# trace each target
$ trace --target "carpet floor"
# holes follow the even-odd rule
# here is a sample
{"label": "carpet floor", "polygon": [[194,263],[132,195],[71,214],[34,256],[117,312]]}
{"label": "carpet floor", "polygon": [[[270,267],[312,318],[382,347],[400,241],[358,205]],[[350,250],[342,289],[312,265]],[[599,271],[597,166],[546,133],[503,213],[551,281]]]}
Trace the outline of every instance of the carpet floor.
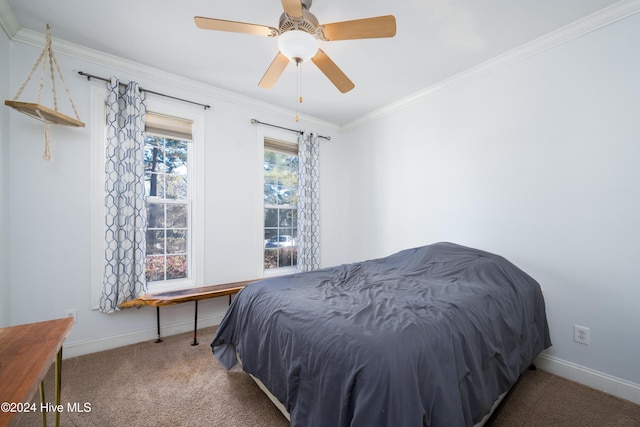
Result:
{"label": "carpet floor", "polygon": [[[160,345],[151,341],[64,360],[62,370],[62,426],[102,427],[121,426],[150,426],[285,427],[290,424],[245,372],[236,368],[226,372],[214,358],[209,345],[215,332],[215,327],[199,330],[200,346],[190,346],[191,334],[187,333],[168,337]],[[497,427],[512,426],[640,426],[640,406],[539,370],[526,372],[511,398],[493,424]],[[41,426],[40,412],[22,414],[18,427]],[[46,401],[54,403],[53,367],[45,379]],[[48,413],[48,425],[54,425],[55,415]],[[40,405],[37,393],[33,401]]]}

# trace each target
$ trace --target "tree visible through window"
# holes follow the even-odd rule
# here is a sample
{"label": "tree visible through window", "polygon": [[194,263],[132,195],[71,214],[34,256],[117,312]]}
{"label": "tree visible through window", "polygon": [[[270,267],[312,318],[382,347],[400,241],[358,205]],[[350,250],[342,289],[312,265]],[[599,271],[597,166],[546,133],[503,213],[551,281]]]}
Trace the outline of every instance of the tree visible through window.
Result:
{"label": "tree visible through window", "polygon": [[189,145],[187,141],[146,134],[144,155],[145,171],[145,190],[147,207],[146,258],[146,278],[148,282],[188,278],[189,238],[189,217],[190,209],[188,163],[188,155]]}
{"label": "tree visible through window", "polygon": [[292,267],[297,265],[297,213],[298,191],[298,158],[296,145],[265,141],[264,162],[264,270],[286,267]]}

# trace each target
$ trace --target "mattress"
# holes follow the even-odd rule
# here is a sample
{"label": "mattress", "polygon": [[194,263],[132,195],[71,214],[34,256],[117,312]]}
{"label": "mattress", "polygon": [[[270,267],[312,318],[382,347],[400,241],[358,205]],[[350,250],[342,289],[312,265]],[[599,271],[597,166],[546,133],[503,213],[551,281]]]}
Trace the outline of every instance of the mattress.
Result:
{"label": "mattress", "polygon": [[289,414],[292,426],[404,426],[473,425],[482,421],[499,397],[508,390],[542,350],[551,345],[541,288],[535,280],[503,257],[479,250],[450,243],[439,243],[397,252],[388,257],[287,276],[266,279],[248,286],[237,295],[220,325],[212,343],[214,356],[229,370],[241,356],[243,369],[261,382]]}

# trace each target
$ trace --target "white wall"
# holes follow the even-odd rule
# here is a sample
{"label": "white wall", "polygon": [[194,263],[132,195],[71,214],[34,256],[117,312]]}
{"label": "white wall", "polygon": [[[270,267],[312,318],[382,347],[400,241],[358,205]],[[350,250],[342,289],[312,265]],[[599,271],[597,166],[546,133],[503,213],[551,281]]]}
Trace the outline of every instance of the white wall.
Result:
{"label": "white wall", "polygon": [[[640,268],[640,190],[640,58],[638,51],[640,36],[640,15],[636,15],[454,88],[441,91],[417,103],[344,133],[342,151],[351,161],[336,181],[349,182],[346,223],[349,230],[348,255],[352,260],[383,256],[404,248],[448,240],[502,254],[538,280],[545,289],[553,345],[546,353],[550,358],[634,383],[635,391],[640,390]],[[574,323],[591,328],[591,346],[573,343]]]}
{"label": "white wall", "polygon": [[[340,144],[336,130],[308,122],[294,123],[294,113],[284,115],[277,109],[240,99],[237,103],[229,101],[233,96],[226,93],[223,101],[207,94],[218,92],[185,80],[185,85],[203,90],[189,90],[165,82],[183,79],[122,61],[122,67],[113,66],[112,62],[98,63],[58,52],[57,57],[85,128],[52,126],[52,161],[42,160],[43,140],[43,124],[11,110],[11,126],[8,142],[8,176],[4,171],[2,177],[11,176],[9,202],[11,251],[9,255],[10,277],[11,325],[62,317],[66,309],[77,308],[77,321],[65,345],[65,354],[69,356],[155,337],[155,308],[129,309],[109,316],[91,309],[90,258],[91,229],[90,156],[90,94],[92,85],[105,85],[99,81],[89,81],[76,75],[77,70],[107,77],[114,75],[124,81],[135,80],[148,89],[209,104],[214,108],[206,112],[205,211],[205,285],[250,279],[256,276],[256,256],[259,240],[255,233],[262,202],[257,184],[260,172],[256,139],[258,131],[250,122],[251,117],[282,126],[306,129],[334,137],[330,144]],[[13,40],[10,68],[10,92],[18,89],[42,49]],[[193,304],[162,308],[161,315],[165,335],[192,328]],[[226,309],[226,297],[202,302],[199,306],[199,325],[218,324]],[[36,98],[37,76],[21,97],[22,101]],[[59,88],[60,111],[73,115],[66,102],[64,92]],[[201,342],[207,345],[212,337],[201,337]]]}
{"label": "white wall", "polygon": [[[9,223],[8,193],[9,189],[9,109],[3,105],[0,108],[0,327],[8,326],[10,322],[10,302],[9,261],[9,241],[8,237]],[[0,58],[4,58],[0,63],[0,100],[10,99],[9,88],[9,68],[10,46],[9,39],[4,31],[0,30]]]}

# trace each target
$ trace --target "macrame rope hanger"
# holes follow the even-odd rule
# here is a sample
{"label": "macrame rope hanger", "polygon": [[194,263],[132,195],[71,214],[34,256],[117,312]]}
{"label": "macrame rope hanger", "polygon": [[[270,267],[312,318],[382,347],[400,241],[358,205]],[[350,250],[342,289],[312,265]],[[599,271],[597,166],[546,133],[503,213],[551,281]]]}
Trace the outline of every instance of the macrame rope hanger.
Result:
{"label": "macrame rope hanger", "polygon": [[[44,136],[45,145],[44,148],[43,159],[47,160],[51,159],[50,145],[51,139],[49,125],[54,124],[81,127],[85,127],[84,123],[80,121],[79,115],[54,54],[51,45],[51,28],[49,24],[46,25],[46,39],[45,46],[40,55],[31,69],[26,79],[19,89],[12,101],[5,101],[5,104],[18,110],[45,123]],[[76,119],[74,119],[58,112],[58,104],[55,81],[54,64],[58,75],[63,85],[70,103],[73,109]],[[29,103],[17,102],[19,98],[38,67],[41,67],[40,80],[36,104]],[[51,80],[54,110],[48,108],[40,105],[45,81],[45,74],[47,74],[47,63],[49,66],[49,74]]]}

